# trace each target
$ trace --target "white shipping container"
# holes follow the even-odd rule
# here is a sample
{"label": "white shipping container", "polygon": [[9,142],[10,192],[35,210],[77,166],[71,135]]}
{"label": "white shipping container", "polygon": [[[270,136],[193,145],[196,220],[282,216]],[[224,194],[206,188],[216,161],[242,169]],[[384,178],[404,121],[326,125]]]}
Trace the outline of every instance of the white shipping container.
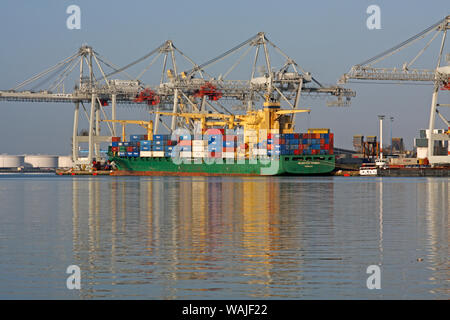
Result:
{"label": "white shipping container", "polygon": [[192,149],[193,152],[201,152],[205,151],[206,147],[205,149],[205,146],[193,146]]}
{"label": "white shipping container", "polygon": [[154,158],[155,157],[163,157],[165,156],[165,152],[163,151],[154,151],[152,153]]}
{"label": "white shipping container", "polygon": [[140,151],[140,157],[152,157],[152,151]]}
{"label": "white shipping container", "polygon": [[192,142],[192,146],[194,147],[199,146],[206,146],[208,142],[207,140],[193,140]]}
{"label": "white shipping container", "polygon": [[205,158],[206,156],[206,152],[202,151],[195,151],[195,149],[192,153],[193,157],[196,158]]}
{"label": "white shipping container", "polygon": [[192,152],[190,151],[181,151],[180,153],[180,157],[183,158],[188,158],[192,157]]}
{"label": "white shipping container", "polygon": [[253,155],[267,155],[267,150],[265,149],[253,149],[252,152]]}
{"label": "white shipping container", "polygon": [[223,158],[233,158],[234,160],[235,156],[235,153],[233,152],[223,152],[222,155]]}

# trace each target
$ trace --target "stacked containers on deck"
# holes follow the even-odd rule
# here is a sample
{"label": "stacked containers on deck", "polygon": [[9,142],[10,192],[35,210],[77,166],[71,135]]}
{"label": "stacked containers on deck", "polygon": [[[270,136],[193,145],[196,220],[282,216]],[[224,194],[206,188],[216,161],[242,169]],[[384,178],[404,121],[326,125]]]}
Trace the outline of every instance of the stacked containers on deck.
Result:
{"label": "stacked containers on deck", "polygon": [[194,140],[192,140],[192,157],[195,158],[202,158],[206,157],[207,153],[208,140],[203,140],[201,136],[199,137],[194,137]]}
{"label": "stacked containers on deck", "polygon": [[141,140],[140,143],[140,157],[151,157],[153,156],[152,149],[153,141],[149,140]]}
{"label": "stacked containers on deck", "polygon": [[167,144],[168,145],[167,140],[168,142],[168,136],[166,135],[154,135],[153,137],[153,141],[151,142],[150,143],[152,147],[152,156],[155,157],[165,157],[166,149]]}
{"label": "stacked containers on deck", "polygon": [[333,145],[333,133],[290,133],[288,134],[268,134],[267,147],[267,154],[269,155],[327,155],[334,154]]}
{"label": "stacked containers on deck", "polygon": [[281,134],[277,133],[269,133],[267,139],[267,155],[270,156],[274,155],[275,156],[280,156],[281,154]]}
{"label": "stacked containers on deck", "polygon": [[235,157],[237,145],[237,136],[235,135],[225,135],[223,136],[223,140],[222,157],[225,158],[230,159],[234,159]]}
{"label": "stacked containers on deck", "polygon": [[131,135],[129,141],[127,142],[122,142],[123,146],[126,147],[126,156],[129,157],[139,157],[140,155],[140,144],[141,136],[139,135]]}
{"label": "stacked containers on deck", "polygon": [[206,132],[205,136],[207,140],[207,155],[205,155],[209,158],[222,158],[223,155],[224,131],[223,129],[211,129]]}
{"label": "stacked containers on deck", "polygon": [[171,157],[172,153],[173,147],[178,144],[181,158],[203,158],[207,157],[214,158],[239,158],[244,157],[248,147],[248,154],[253,157],[257,156],[304,155],[329,155],[334,154],[334,137],[333,133],[316,132],[283,134],[275,133],[269,133],[266,139],[258,139],[256,131],[250,132],[244,135],[244,144],[238,146],[238,140],[236,135],[224,135],[224,129],[209,129],[204,136],[196,137],[192,141],[190,135],[183,135],[179,136],[178,141],[171,141],[169,135],[154,135],[152,140],[147,140],[147,135],[130,135],[130,142],[121,142],[119,137],[112,137],[111,151],[121,157]]}
{"label": "stacked containers on deck", "polygon": [[172,152],[173,148],[177,143],[177,141],[173,141],[170,139],[170,135],[154,135],[154,142],[160,136],[164,136],[164,138],[160,138],[164,141],[164,156],[167,157],[172,157]]}
{"label": "stacked containers on deck", "polygon": [[302,149],[299,154],[314,155],[325,155],[334,154],[333,144],[334,137],[333,133],[304,133],[299,136],[302,141]]}
{"label": "stacked containers on deck", "polygon": [[121,140],[121,138],[119,137],[112,137],[111,141],[111,152],[115,153],[113,154],[118,154],[120,151],[119,143]]}
{"label": "stacked containers on deck", "polygon": [[159,157],[157,158],[166,157],[171,157],[174,143],[170,140],[169,135],[154,135],[152,140],[140,140],[140,147],[141,157]]}
{"label": "stacked containers on deck", "polygon": [[191,158],[192,156],[192,141],[190,133],[185,135],[180,135],[178,139],[179,152],[179,156],[182,158]]}

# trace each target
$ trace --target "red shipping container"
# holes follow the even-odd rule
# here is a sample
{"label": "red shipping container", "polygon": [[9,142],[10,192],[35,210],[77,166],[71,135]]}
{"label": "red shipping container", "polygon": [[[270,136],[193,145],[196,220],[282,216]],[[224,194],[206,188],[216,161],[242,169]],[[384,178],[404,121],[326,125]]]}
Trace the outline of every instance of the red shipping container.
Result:
{"label": "red shipping container", "polygon": [[234,135],[225,135],[223,141],[234,141],[236,140],[236,136]]}
{"label": "red shipping container", "polygon": [[330,149],[329,152],[330,155],[333,155],[334,154],[334,150],[332,149]]}
{"label": "red shipping container", "polygon": [[180,146],[191,146],[192,141],[190,140],[180,140],[178,144]]}
{"label": "red shipping container", "polygon": [[114,152],[118,152],[119,151],[119,147],[111,147],[111,150]]}
{"label": "red shipping container", "polygon": [[325,144],[325,139],[320,139],[320,144],[323,145]]}
{"label": "red shipping container", "polygon": [[208,129],[204,132],[203,133],[207,135],[220,135],[218,134],[224,135],[224,129],[214,128],[210,128]]}
{"label": "red shipping container", "polygon": [[222,152],[218,152],[210,151],[212,152],[208,152],[208,157],[213,158],[222,158]]}
{"label": "red shipping container", "polygon": [[285,139],[283,138],[281,139],[280,140],[280,144],[285,144]]}
{"label": "red shipping container", "polygon": [[300,153],[300,150],[294,150],[294,154],[297,155],[301,154]]}
{"label": "red shipping container", "polygon": [[120,142],[121,140],[121,138],[119,137],[112,137],[112,142]]}
{"label": "red shipping container", "polygon": [[133,152],[133,147],[129,147],[131,146],[127,147],[127,152]]}
{"label": "red shipping container", "polygon": [[325,144],[323,147],[323,149],[328,150],[329,150],[329,144]]}
{"label": "red shipping container", "polygon": [[272,144],[268,144],[267,146],[267,150],[273,150],[273,145]]}
{"label": "red shipping container", "polygon": [[297,133],[294,134],[294,139],[299,139],[300,137],[301,136]]}

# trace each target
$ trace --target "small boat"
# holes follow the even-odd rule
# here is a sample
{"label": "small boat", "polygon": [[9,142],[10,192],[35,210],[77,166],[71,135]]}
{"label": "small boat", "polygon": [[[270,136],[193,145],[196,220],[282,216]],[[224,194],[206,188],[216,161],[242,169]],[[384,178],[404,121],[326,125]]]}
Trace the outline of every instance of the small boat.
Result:
{"label": "small boat", "polygon": [[359,172],[359,174],[362,176],[377,176],[378,174],[378,167],[374,164],[364,164],[360,167]]}

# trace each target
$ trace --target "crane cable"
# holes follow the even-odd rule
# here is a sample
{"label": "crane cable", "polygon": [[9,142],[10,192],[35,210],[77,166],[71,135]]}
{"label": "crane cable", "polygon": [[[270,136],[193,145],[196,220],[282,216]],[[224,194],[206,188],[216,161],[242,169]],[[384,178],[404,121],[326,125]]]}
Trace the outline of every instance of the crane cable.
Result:
{"label": "crane cable", "polygon": [[410,38],[395,46],[371,58],[357,65],[358,66],[363,66],[368,64],[390,53],[399,49],[421,37],[425,35],[443,23],[446,19],[441,19],[440,21],[436,23],[419,33]]}

